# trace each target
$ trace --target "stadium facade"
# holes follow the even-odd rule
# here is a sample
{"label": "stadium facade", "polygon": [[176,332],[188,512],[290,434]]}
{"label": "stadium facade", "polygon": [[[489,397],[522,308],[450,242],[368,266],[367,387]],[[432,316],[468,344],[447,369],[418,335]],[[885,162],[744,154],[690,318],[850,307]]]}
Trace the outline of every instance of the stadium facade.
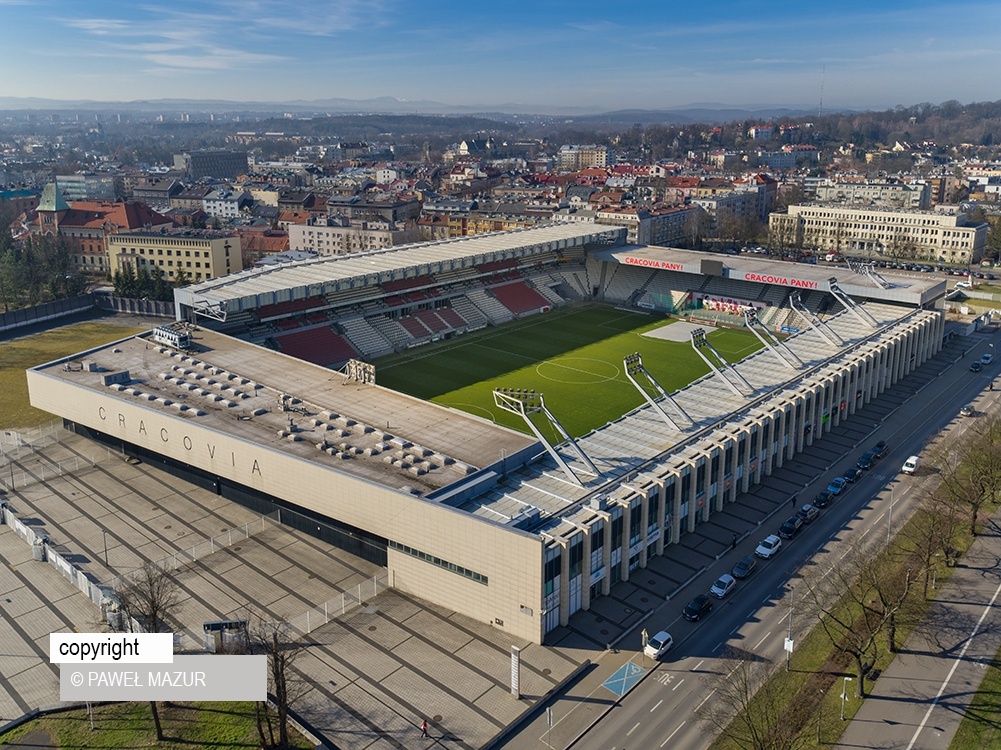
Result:
{"label": "stadium facade", "polygon": [[[500,628],[519,641],[542,643],[551,633],[723,507],[935,354],[943,343],[945,282],[921,278],[882,278],[872,273],[625,244],[625,228],[579,224],[549,226],[250,270],[176,291],[178,325],[172,335],[150,332],[28,370],[31,403],[63,418],[67,426],[166,468],[253,508],[280,511],[284,521],[388,567],[391,586]],[[376,355],[588,299],[675,316],[697,313],[703,323],[747,320],[786,339],[764,336],[762,349],[732,366],[714,360],[714,371],[672,394],[661,396],[583,437],[553,445],[478,417],[381,388],[364,362]],[[692,345],[712,361],[712,347],[694,330]],[[534,403],[538,394],[511,392],[511,403]],[[177,333],[191,333],[191,341],[177,349]]]}

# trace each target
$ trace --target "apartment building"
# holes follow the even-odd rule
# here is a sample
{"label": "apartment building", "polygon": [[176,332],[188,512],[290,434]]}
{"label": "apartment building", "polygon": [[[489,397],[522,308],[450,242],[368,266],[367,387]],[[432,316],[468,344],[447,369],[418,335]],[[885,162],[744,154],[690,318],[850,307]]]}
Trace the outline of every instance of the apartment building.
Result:
{"label": "apartment building", "polygon": [[936,212],[872,207],[856,207],[827,204],[798,204],[789,206],[788,213],[772,213],[769,218],[769,229],[773,242],[781,246],[805,246],[823,250],[877,257],[881,256],[962,264],[977,262],[983,257],[987,234],[987,223],[971,224],[964,213],[946,214]]}
{"label": "apartment building", "polygon": [[883,206],[910,209],[925,210],[931,208],[931,187],[923,183],[906,184],[897,182],[858,182],[826,181],[817,185],[816,196],[818,200],[827,203],[836,203]]}
{"label": "apartment building", "polygon": [[108,255],[112,274],[129,264],[135,271],[144,268],[158,271],[171,281],[175,281],[181,271],[193,282],[206,280],[243,270],[242,250],[240,237],[232,233],[214,230],[199,230],[181,228],[171,230],[127,232],[108,237]]}
{"label": "apartment building", "polygon": [[608,151],[606,146],[592,145],[565,145],[561,146],[557,155],[557,169],[574,171],[594,167],[606,167],[608,162]]}

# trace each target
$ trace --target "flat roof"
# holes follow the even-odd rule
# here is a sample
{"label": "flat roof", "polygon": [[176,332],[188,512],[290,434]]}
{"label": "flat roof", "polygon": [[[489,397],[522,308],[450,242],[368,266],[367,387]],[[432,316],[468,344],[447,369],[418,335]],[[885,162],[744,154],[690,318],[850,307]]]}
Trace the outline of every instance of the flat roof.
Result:
{"label": "flat roof", "polygon": [[[209,330],[197,328],[190,355],[154,343],[149,332],[40,366],[37,370],[112,398],[139,404],[239,438],[326,464],[330,469],[349,473],[395,489],[408,486],[427,491],[453,483],[474,471],[536,444],[535,439],[480,418],[377,386],[360,383],[334,371]],[[128,371],[128,382],[104,386],[105,374]],[[288,405],[301,411],[282,411],[278,400],[283,392],[294,398]],[[76,365],[85,361],[94,363],[102,371],[89,371]],[[386,460],[401,453],[410,457],[397,465]],[[318,442],[330,446],[330,454],[317,449]],[[427,471],[418,476],[413,466]]]}

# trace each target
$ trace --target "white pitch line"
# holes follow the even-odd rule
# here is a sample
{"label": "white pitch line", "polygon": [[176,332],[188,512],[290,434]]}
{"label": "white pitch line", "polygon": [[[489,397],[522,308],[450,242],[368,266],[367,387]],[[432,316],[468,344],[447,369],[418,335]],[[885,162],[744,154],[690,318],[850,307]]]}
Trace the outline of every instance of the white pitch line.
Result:
{"label": "white pitch line", "polygon": [[685,725],[686,721],[683,721],[665,740],[660,746],[662,749],[666,745],[681,728]]}
{"label": "white pitch line", "polygon": [[769,631],[766,635],[761,638],[754,646],[753,649],[757,649],[764,641],[766,639],[771,635],[771,631]]}

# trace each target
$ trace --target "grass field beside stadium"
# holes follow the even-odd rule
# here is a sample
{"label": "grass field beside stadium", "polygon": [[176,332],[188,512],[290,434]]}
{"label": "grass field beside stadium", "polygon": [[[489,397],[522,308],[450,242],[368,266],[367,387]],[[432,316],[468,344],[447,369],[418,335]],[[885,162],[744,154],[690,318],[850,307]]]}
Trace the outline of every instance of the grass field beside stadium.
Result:
{"label": "grass field beside stadium", "polygon": [[[489,328],[451,340],[387,356],[376,361],[376,381],[379,385],[474,414],[521,431],[528,431],[520,419],[495,407],[491,391],[496,387],[529,388],[544,393],[547,406],[572,436],[580,436],[615,419],[644,402],[641,396],[629,382],[624,371],[622,357],[637,352],[642,353],[644,366],[670,393],[710,372],[688,341],[676,342],[641,335],[673,322],[665,318],[597,305],[539,315],[497,328]],[[709,329],[709,341],[729,362],[737,362],[760,348],[760,342],[747,330]]]}

